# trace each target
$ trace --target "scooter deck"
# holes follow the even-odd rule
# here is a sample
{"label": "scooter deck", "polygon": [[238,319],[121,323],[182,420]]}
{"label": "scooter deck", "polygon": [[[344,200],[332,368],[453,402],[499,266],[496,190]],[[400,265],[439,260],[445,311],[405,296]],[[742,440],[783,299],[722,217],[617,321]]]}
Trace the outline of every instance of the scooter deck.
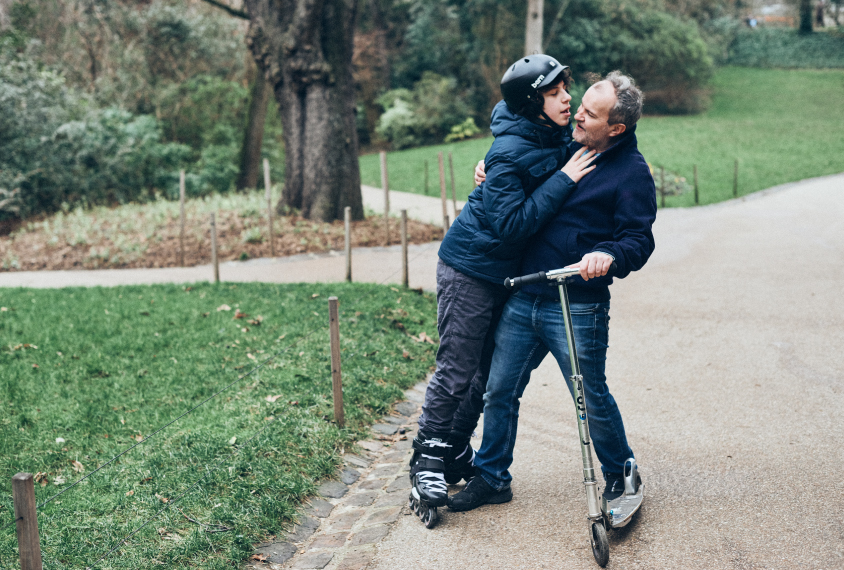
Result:
{"label": "scooter deck", "polygon": [[625,526],[631,521],[634,514],[638,511],[642,504],[643,500],[643,491],[644,485],[640,484],[636,493],[630,495],[626,494],[622,495],[617,498],[610,501],[602,500],[602,510],[606,516],[612,528],[620,528]]}

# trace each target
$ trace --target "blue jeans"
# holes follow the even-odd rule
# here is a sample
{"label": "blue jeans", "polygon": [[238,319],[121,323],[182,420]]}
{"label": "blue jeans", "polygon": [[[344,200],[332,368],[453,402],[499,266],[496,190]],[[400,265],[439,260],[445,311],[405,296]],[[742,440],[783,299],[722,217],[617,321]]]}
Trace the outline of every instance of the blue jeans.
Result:
{"label": "blue jeans", "polygon": [[[475,459],[476,470],[494,489],[501,490],[509,486],[512,478],[508,470],[512,463],[518,423],[520,399],[533,371],[550,351],[556,359],[565,377],[570,393],[573,388],[568,380],[571,374],[565,329],[561,307],[558,301],[518,291],[506,304],[495,337],[495,349],[485,396],[483,441]],[[605,364],[608,341],[609,302],[601,303],[571,303],[571,310],[576,344],[583,382],[590,433],[595,451],[604,473],[622,473],[625,460],[634,456],[628,444],[620,412],[606,384]]]}

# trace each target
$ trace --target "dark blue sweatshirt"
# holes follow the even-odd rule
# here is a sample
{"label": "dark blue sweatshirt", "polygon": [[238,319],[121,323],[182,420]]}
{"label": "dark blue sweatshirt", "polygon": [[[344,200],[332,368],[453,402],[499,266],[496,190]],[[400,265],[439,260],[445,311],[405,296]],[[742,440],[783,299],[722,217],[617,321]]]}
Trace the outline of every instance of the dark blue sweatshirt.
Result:
{"label": "dark blue sweatshirt", "polygon": [[536,124],[521,116],[512,113],[502,100],[493,111],[491,129],[496,138],[485,158],[486,181],[472,192],[466,205],[447,233],[439,251],[439,257],[448,265],[467,275],[503,285],[504,278],[515,275],[519,269],[524,249],[531,237],[552,217],[575,186],[574,182],[560,171],[570,156],[567,146],[571,139],[571,127],[553,128]]}
{"label": "dark blue sweatshirt", "polygon": [[[559,268],[579,262],[585,254],[599,250],[614,256],[617,267],[612,276],[622,278],[644,266],[655,246],[652,230],[657,211],[654,181],[646,161],[638,150],[634,127],[594,161],[596,168],[579,181],[577,191],[570,194],[558,212],[532,240],[524,257],[521,271],[522,275]],[[578,276],[570,280],[568,291],[571,302],[601,302],[610,300],[609,286],[614,277],[606,276],[585,281]],[[559,299],[557,287],[546,284],[534,284],[523,287],[526,292]],[[571,148],[574,153],[581,145],[572,142]]]}

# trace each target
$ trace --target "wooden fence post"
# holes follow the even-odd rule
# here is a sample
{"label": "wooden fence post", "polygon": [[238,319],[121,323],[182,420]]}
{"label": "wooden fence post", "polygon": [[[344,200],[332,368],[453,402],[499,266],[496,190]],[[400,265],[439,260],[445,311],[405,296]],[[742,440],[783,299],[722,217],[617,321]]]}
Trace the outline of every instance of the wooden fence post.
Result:
{"label": "wooden fence post", "polygon": [[738,196],[738,183],[739,163],[738,159],[735,159],[734,168],[733,192],[734,199]]}
{"label": "wooden fence post", "polygon": [[660,187],[661,203],[661,207],[665,208],[665,178],[664,167],[660,167]]}
{"label": "wooden fence post", "polygon": [[449,151],[448,156],[450,175],[453,206],[455,214],[455,218],[458,214],[458,211],[456,201],[456,194],[454,173],[453,164],[452,153],[453,152]]}
{"label": "wooden fence post", "polygon": [[444,237],[449,228],[449,217],[447,209],[447,204],[446,187],[444,165],[443,153],[442,151],[438,153],[439,170],[440,178],[441,197],[443,213],[443,223]]}
{"label": "wooden fence post", "polygon": [[404,287],[409,287],[408,249],[408,243],[407,210],[402,208],[401,213],[401,237],[402,259],[402,283]]}
{"label": "wooden fence post", "polygon": [[270,170],[268,158],[263,160],[264,173],[265,195],[267,201],[268,213],[268,227],[269,231],[270,253],[271,257],[275,257],[274,252],[273,225],[273,211],[271,187]]}
{"label": "wooden fence post", "polygon": [[21,566],[21,570],[42,570],[42,562],[35,500],[33,475],[29,473],[17,473],[12,479],[14,510],[14,515],[17,522],[16,526]]}
{"label": "wooden fence post", "polygon": [[382,187],[384,191],[384,212],[385,236],[384,245],[388,247],[390,243],[389,228],[389,212],[390,208],[389,199],[389,187],[387,165],[387,155],[385,151],[381,151],[380,154],[381,178]]}
{"label": "wooden fence post", "polygon": [[346,273],[346,281],[351,282],[352,280],[352,262],[351,255],[352,257],[351,246],[351,209],[348,205],[344,210],[345,240]]}
{"label": "wooden fence post", "polygon": [[328,298],[329,310],[330,346],[334,412],[335,421],[342,429],[344,426],[344,411],[342,385],[339,327],[338,302],[337,297],[333,296]]}
{"label": "wooden fence post", "polygon": [[698,171],[697,166],[695,163],[693,172],[694,174],[694,197],[695,205],[699,205],[699,198],[698,175]]}
{"label": "wooden fence post", "polygon": [[427,160],[424,160],[424,194],[428,196],[429,190],[429,164]]}
{"label": "wooden fence post", "polygon": [[219,267],[217,247],[217,238],[215,218],[215,213],[210,214],[211,237],[212,259],[214,274],[214,283],[220,283]]}
{"label": "wooden fence post", "polygon": [[179,188],[180,194],[180,264],[183,268],[185,265],[185,171],[180,169],[180,184]]}

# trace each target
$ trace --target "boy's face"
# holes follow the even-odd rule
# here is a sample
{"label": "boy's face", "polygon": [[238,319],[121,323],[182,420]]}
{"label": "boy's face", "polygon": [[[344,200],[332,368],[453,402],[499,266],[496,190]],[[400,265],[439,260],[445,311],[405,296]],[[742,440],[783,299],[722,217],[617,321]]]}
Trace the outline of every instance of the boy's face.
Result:
{"label": "boy's face", "polygon": [[562,82],[542,92],[544,98],[543,111],[553,122],[560,126],[565,126],[569,124],[571,116],[571,109],[570,102],[572,98],[567,91],[563,82]]}

